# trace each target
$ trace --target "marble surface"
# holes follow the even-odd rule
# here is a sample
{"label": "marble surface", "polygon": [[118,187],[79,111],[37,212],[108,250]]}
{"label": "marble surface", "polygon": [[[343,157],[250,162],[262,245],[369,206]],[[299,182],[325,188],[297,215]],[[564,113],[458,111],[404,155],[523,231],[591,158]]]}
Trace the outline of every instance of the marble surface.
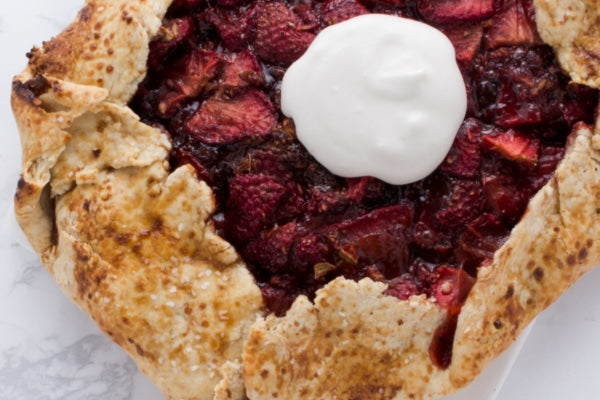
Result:
{"label": "marble surface", "polygon": [[[60,31],[75,15],[84,0],[1,0],[0,5],[0,48],[2,55],[0,66],[0,111],[3,130],[0,140],[0,289],[0,400],[161,400],[160,392],[137,370],[135,365],[120,348],[107,339],[83,313],[61,294],[34,254],[19,245],[14,231],[10,226],[9,210],[19,172],[20,156],[18,135],[10,111],[8,97],[11,77],[22,69],[26,62],[24,55],[30,48]],[[600,370],[597,366],[600,358],[600,269],[590,274],[539,317],[510,371],[506,367],[518,352],[516,347],[497,369],[485,373],[498,384],[494,391],[498,400],[563,399],[591,400],[600,399]],[[471,393],[462,393],[459,400],[485,400]],[[500,390],[500,385],[506,373],[508,377]]]}

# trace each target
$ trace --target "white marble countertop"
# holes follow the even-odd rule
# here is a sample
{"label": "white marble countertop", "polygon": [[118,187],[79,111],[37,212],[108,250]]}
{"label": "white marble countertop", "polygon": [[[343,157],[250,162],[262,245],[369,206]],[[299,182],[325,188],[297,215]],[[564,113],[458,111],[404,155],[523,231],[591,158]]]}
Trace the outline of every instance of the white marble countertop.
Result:
{"label": "white marble countertop", "polygon": [[[15,236],[6,223],[19,172],[20,156],[18,134],[10,111],[8,98],[11,77],[22,69],[26,63],[25,54],[31,47],[59,32],[75,15],[84,0],[1,0],[0,5],[0,48],[2,55],[0,66],[0,110],[3,132],[0,136],[0,269],[0,400],[161,400],[161,395],[120,348],[107,339],[83,313],[61,294],[35,256],[17,244]],[[588,275],[538,318],[499,395],[497,400],[562,400],[568,398],[579,400],[600,400],[600,274],[600,269]],[[483,400],[468,396],[470,400]]]}

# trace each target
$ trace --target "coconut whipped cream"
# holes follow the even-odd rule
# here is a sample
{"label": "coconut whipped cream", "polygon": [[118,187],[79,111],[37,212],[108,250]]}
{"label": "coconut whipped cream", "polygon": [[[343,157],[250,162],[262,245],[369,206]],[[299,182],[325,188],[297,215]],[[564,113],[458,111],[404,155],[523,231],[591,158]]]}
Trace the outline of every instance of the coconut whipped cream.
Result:
{"label": "coconut whipped cream", "polygon": [[327,28],[319,33],[304,55],[289,67],[282,82],[281,101],[283,113],[294,120],[299,140],[318,161],[333,173],[345,177],[372,176],[392,184],[405,184],[420,180],[433,172],[446,156],[466,113],[467,99],[465,85],[455,59],[454,49],[448,38],[438,30],[421,22],[388,15],[372,14],[354,18]]}

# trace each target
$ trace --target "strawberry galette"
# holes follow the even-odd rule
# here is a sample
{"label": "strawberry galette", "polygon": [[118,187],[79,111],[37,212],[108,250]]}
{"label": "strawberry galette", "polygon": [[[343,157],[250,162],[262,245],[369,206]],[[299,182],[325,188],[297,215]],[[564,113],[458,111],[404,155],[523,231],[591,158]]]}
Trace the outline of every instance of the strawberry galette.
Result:
{"label": "strawberry galette", "polygon": [[[600,132],[596,126],[600,80],[600,11],[595,0],[331,0],[317,1],[215,0],[89,0],[74,23],[57,37],[29,53],[29,66],[14,80],[12,101],[23,142],[23,170],[15,201],[19,222],[59,285],[114,341],[123,346],[169,399],[435,399],[464,387],[540,312],[600,260]],[[327,27],[370,12],[423,21],[444,33],[452,42],[468,98],[467,114],[443,163],[425,179],[405,185],[392,185],[372,177],[344,178],[330,173],[298,142],[294,121],[281,113],[281,82],[288,67],[303,55],[319,33]]]}

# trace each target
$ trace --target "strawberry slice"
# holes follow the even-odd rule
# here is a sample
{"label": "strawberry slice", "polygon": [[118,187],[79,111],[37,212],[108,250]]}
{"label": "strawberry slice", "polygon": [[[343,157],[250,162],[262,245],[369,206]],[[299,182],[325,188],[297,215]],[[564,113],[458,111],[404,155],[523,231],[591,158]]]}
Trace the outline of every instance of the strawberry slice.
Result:
{"label": "strawberry slice", "polygon": [[142,105],[148,114],[165,118],[172,117],[181,107],[183,103],[200,95],[208,82],[216,77],[221,61],[220,55],[215,52],[200,49],[188,53],[165,66],[167,70],[158,72],[158,87],[147,91],[146,98]]}
{"label": "strawberry slice", "polygon": [[561,87],[561,80],[560,71],[552,60],[554,56],[551,48],[544,46],[510,46],[496,49],[479,54],[474,60],[471,77],[478,100],[479,110],[479,117],[485,121],[492,121],[498,126],[505,128],[512,128],[556,121],[562,117],[564,108],[564,91]]}
{"label": "strawberry slice", "polygon": [[522,163],[531,166],[535,166],[538,160],[538,155],[540,144],[539,140],[528,137],[511,129],[511,130],[495,132],[491,134],[484,135],[482,141],[482,148],[487,151],[493,151],[498,153],[510,160]]}
{"label": "strawberry slice", "polygon": [[325,234],[334,249],[345,255],[344,259],[354,259],[364,264],[377,264],[381,266],[385,276],[390,277],[398,276],[401,272],[407,268],[410,254],[409,249],[408,228],[412,221],[412,207],[406,203],[377,209],[357,218],[339,223],[330,227]]}
{"label": "strawberry slice", "polygon": [[306,50],[316,35],[306,31],[301,19],[295,14],[283,3],[278,1],[266,3],[259,12],[256,35],[254,45],[259,58],[266,62],[282,66],[288,66],[302,55]]}
{"label": "strawberry slice", "polygon": [[302,21],[305,28],[314,28],[315,30],[319,30],[321,26],[320,27],[320,22],[312,7],[306,2],[302,1],[297,3],[292,9],[295,14],[299,16]]}
{"label": "strawberry slice", "polygon": [[393,278],[388,284],[388,288],[385,290],[384,294],[398,298],[400,300],[406,300],[412,296],[419,294],[419,289],[412,279],[403,277]]}
{"label": "strawberry slice", "polygon": [[358,203],[367,200],[375,200],[382,196],[384,191],[383,184],[381,181],[373,177],[364,177],[360,178],[347,178],[347,187],[346,196],[350,201]]}
{"label": "strawberry slice", "polygon": [[229,55],[225,57],[226,62],[224,68],[222,79],[222,85],[229,89],[239,89],[250,86],[264,86],[266,82],[263,73],[261,66],[255,56],[249,50],[245,50],[240,53]]}
{"label": "strawberry slice", "polygon": [[533,45],[542,43],[533,23],[528,17],[527,12],[527,6],[523,4],[528,2],[528,0],[501,0],[500,10],[494,17],[493,24],[488,30],[486,36],[488,46],[492,48],[515,45]]}
{"label": "strawberry slice", "polygon": [[228,234],[237,241],[244,242],[257,236],[260,231],[273,224],[278,206],[289,193],[288,188],[271,177],[261,174],[246,174],[235,176],[229,184],[229,198],[227,202],[226,221]]}
{"label": "strawberry slice", "polygon": [[260,237],[251,240],[246,246],[243,251],[244,259],[254,263],[273,272],[278,272],[282,270],[287,266],[290,250],[297,236],[297,226],[296,222],[291,222],[282,226],[273,228],[269,231],[261,233]]}
{"label": "strawberry slice", "polygon": [[477,175],[481,160],[481,152],[480,148],[482,132],[484,127],[480,122],[473,118],[470,118],[464,121],[446,158],[440,167],[442,171],[455,176],[463,178],[473,178]]}
{"label": "strawberry slice", "polygon": [[463,271],[465,270],[452,268],[445,266],[441,266],[436,268],[434,272],[437,279],[431,289],[431,295],[434,296],[442,308],[448,310],[448,317],[436,330],[429,349],[430,356],[433,363],[440,368],[446,368],[451,364],[454,338],[456,330],[459,312],[476,280]]}
{"label": "strawberry slice", "polygon": [[200,49],[192,52],[180,59],[175,61],[174,65],[167,75],[162,88],[159,90],[158,115],[165,117],[172,116],[179,108],[181,104],[187,100],[198,96],[209,81],[216,77],[217,72],[221,62],[221,58],[219,54],[215,52]]}
{"label": "strawberry slice", "polygon": [[467,274],[464,270],[445,266],[439,266],[434,270],[435,280],[430,290],[431,294],[442,307],[450,311],[455,311],[459,312],[476,280]]}
{"label": "strawberry slice", "polygon": [[183,18],[177,18],[165,21],[163,25],[159,30],[155,39],[150,42],[150,52],[148,60],[148,64],[150,68],[155,69],[159,67],[163,62],[165,57],[181,43],[187,38],[191,36],[194,32],[194,24],[191,17],[185,17]]}
{"label": "strawberry slice", "polygon": [[254,3],[247,7],[243,7],[228,9],[210,7],[205,11],[204,16],[205,21],[214,26],[219,33],[224,47],[231,51],[239,51],[245,48],[254,38],[254,33],[256,26],[256,22],[258,7],[258,3]]}
{"label": "strawberry slice", "polygon": [[469,66],[480,47],[480,45],[483,35],[483,26],[480,24],[455,24],[449,25],[440,26],[440,30],[449,38],[455,48],[456,60],[463,65]]}
{"label": "strawberry slice", "polygon": [[267,309],[279,317],[283,316],[290,307],[300,291],[298,282],[294,282],[289,275],[274,275],[265,286],[260,289]]}
{"label": "strawberry slice", "polygon": [[173,153],[178,165],[183,165],[188,164],[192,166],[196,171],[197,178],[210,184],[210,175],[206,168],[202,164],[192,153],[186,150],[180,148],[176,148]]}
{"label": "strawberry slice", "polygon": [[533,195],[543,187],[554,174],[558,164],[564,156],[565,149],[563,147],[547,145],[541,145],[539,152],[539,158],[536,167],[532,170],[527,178],[529,185],[528,183],[529,194]]}
{"label": "strawberry slice", "polygon": [[331,0],[319,4],[316,9],[322,21],[327,25],[332,25],[349,19],[361,15],[368,13],[368,10],[361,4],[355,0]]}
{"label": "strawberry slice", "polygon": [[587,123],[593,124],[594,111],[599,103],[599,91],[584,85],[574,83],[570,83],[567,87],[566,98],[566,104],[563,111],[563,118],[570,126],[580,121]]}
{"label": "strawberry slice", "polygon": [[474,271],[486,260],[491,261],[496,250],[502,245],[509,235],[509,231],[498,217],[492,214],[484,213],[469,224],[459,239],[457,253],[461,260],[464,260],[464,267]]}
{"label": "strawberry slice", "polygon": [[468,223],[479,215],[483,206],[483,190],[478,180],[468,180],[453,180],[451,189],[449,194],[443,197],[439,211],[436,212],[435,217],[438,223],[443,227],[449,229],[453,229],[461,227]]}
{"label": "strawberry slice", "polygon": [[316,232],[310,232],[297,239],[296,243],[292,248],[292,253],[290,257],[290,262],[293,270],[298,271],[308,271],[313,268],[316,264],[327,261],[330,257],[331,248],[325,241],[321,240],[320,235]]}
{"label": "strawberry slice", "polygon": [[445,23],[482,20],[491,16],[494,14],[494,0],[418,0],[418,11],[426,21],[437,23]]}
{"label": "strawberry slice", "polygon": [[184,124],[185,130],[198,140],[206,144],[217,145],[235,142],[251,136],[265,136],[270,134],[276,123],[276,119],[273,106],[265,94],[254,88],[229,99],[216,95],[206,100],[191,118]]}
{"label": "strawberry slice", "polygon": [[376,232],[382,232],[394,225],[398,225],[404,227],[408,227],[412,221],[412,210],[410,206],[406,204],[399,204],[377,209],[355,219],[348,220],[333,226],[331,230],[336,232],[336,241],[352,241],[367,236]]}
{"label": "strawberry slice", "polygon": [[518,183],[514,177],[510,175],[503,174],[491,175],[484,176],[483,181],[484,191],[488,208],[492,210],[495,215],[497,215],[507,222],[512,224],[516,223],[526,208],[528,200],[527,194],[520,190]]}
{"label": "strawberry slice", "polygon": [[307,208],[307,212],[314,215],[332,212],[340,211],[347,207],[351,200],[342,191],[336,190],[326,190],[329,188],[324,188],[320,186],[314,186],[307,191],[308,199]]}

